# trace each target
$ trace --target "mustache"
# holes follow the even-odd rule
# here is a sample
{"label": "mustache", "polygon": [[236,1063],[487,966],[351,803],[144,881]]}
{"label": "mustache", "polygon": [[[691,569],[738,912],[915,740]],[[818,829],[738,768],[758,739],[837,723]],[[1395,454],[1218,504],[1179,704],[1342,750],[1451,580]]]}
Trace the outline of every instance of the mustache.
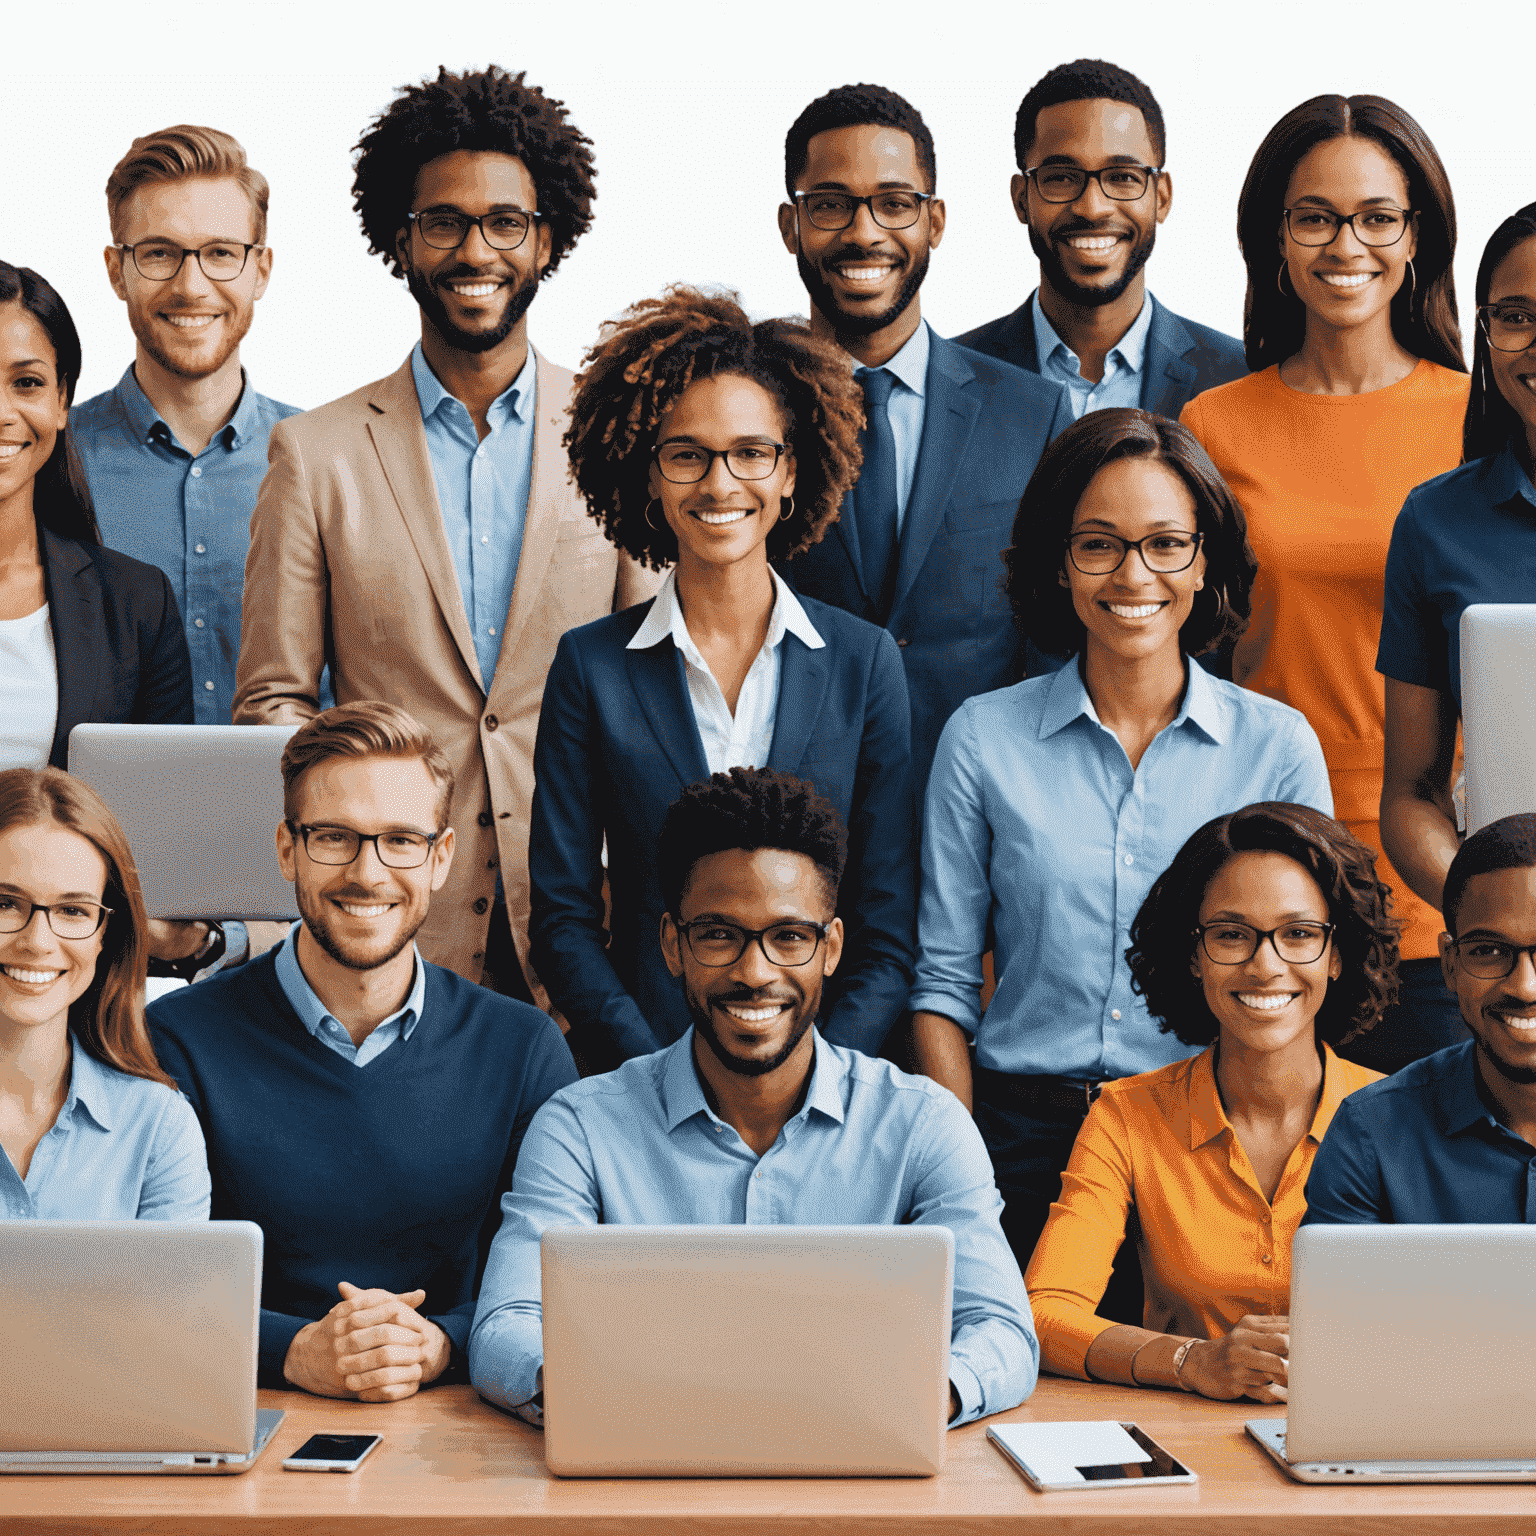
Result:
{"label": "mustache", "polygon": [[800,1000],[798,996],[786,996],[767,993],[743,991],[739,989],[733,989],[727,992],[713,993],[709,995],[709,1001],[714,1004],[734,1004],[759,1007],[771,1004],[784,1004],[793,1005]]}

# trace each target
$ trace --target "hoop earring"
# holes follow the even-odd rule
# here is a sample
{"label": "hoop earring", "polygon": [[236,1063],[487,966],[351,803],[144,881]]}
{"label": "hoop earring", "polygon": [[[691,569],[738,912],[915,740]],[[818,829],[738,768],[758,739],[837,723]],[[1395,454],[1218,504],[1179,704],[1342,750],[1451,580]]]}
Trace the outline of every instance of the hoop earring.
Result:
{"label": "hoop earring", "polygon": [[1282,260],[1276,276],[1276,287],[1283,297],[1295,297],[1294,284],[1291,292],[1287,293],[1283,283],[1284,278],[1288,270],[1288,263]]}
{"label": "hoop earring", "polygon": [[1416,290],[1416,277],[1413,260],[1409,257],[1407,264],[1410,281],[1410,290],[1408,298],[1408,309],[1411,318]]}
{"label": "hoop earring", "polygon": [[789,503],[789,507],[787,511],[781,511],[778,521],[782,522],[787,520],[793,516],[795,505],[793,496],[788,497]]}
{"label": "hoop earring", "polygon": [[658,533],[662,531],[651,518],[650,511],[651,507],[657,504],[657,498],[652,497],[648,502],[644,511],[644,519],[651,528]]}

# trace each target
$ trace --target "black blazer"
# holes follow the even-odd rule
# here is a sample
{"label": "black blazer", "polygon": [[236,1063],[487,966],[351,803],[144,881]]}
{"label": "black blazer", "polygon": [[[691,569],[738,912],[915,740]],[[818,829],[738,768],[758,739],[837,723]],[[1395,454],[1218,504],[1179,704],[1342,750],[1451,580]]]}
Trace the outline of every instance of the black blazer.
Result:
{"label": "black blazer", "polygon": [[80,723],[192,723],[194,718],[190,660],[182,620],[169,580],[160,569],[104,547],[64,538],[39,525],[39,538],[58,674],[58,715],[49,763],[66,768],[69,732]]}
{"label": "black blazer", "polygon": [[[649,601],[565,633],[548,675],[537,733],[529,849],[532,960],[557,1009],[604,1052],[623,1059],[659,1049],[683,1036],[690,1022],[681,987],[666,968],[657,936],[664,907],[655,857],[665,812],[684,787],[710,777],[688,693],[683,658],[668,637],[647,650],[626,650],[652,605]],[[802,605],[826,646],[813,651],[791,632],[783,638],[778,701],[767,767],[807,780],[835,806],[849,832],[849,856],[837,903],[847,931],[842,962],[826,986],[820,1022],[828,1040],[874,1053],[906,1005],[914,964],[918,821],[910,774],[908,701],[897,649],[887,633],[809,599]],[[604,931],[602,844],[607,834],[611,943]]]}

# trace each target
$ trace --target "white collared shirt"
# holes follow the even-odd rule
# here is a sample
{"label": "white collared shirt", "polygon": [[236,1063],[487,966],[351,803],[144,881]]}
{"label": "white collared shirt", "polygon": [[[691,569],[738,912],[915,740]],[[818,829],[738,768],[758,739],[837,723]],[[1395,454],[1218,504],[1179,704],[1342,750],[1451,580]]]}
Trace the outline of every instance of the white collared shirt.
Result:
{"label": "white collared shirt", "polygon": [[770,569],[775,589],[775,601],[765,642],[754,659],[740,691],[734,717],[721,688],[689,634],[676,593],[676,569],[669,570],[646,617],[626,649],[647,649],[670,637],[683,658],[690,700],[710,774],[736,766],[760,768],[766,764],[774,732],[780,680],[780,646],[786,633],[792,633],[812,650],[826,646],[791,589]]}

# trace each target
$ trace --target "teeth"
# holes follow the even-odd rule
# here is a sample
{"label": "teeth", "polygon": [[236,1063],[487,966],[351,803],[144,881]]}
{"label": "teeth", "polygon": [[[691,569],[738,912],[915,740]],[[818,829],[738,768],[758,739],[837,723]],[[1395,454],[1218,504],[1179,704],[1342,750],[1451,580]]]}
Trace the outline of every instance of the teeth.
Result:
{"label": "teeth", "polygon": [[1528,1014],[1516,1014],[1504,1012],[1497,1015],[1503,1023],[1513,1028],[1521,1030],[1536,1030],[1536,1013]]}
{"label": "teeth", "polygon": [[0,460],[12,458],[20,454],[26,445],[22,444],[0,444]]}
{"label": "teeth", "polygon": [[847,266],[837,269],[844,280],[852,282],[878,282],[884,279],[893,268],[885,265],[880,266]]}
{"label": "teeth", "polygon": [[1084,236],[1070,238],[1065,242],[1074,249],[1089,251],[1101,251],[1109,249],[1118,243],[1118,237],[1112,236]]}
{"label": "teeth", "polygon": [[487,297],[494,293],[499,285],[494,282],[478,282],[480,283],[453,284],[449,285],[454,292],[462,297],[473,298],[480,298]]}
{"label": "teeth", "polygon": [[731,524],[743,520],[750,515],[744,510],[738,509],[731,509],[726,511],[709,513],[701,512],[696,514],[699,520],[711,526]]}
{"label": "teeth", "polygon": [[1110,611],[1117,616],[1128,619],[1138,619],[1148,617],[1158,612],[1162,606],[1160,603],[1137,605],[1129,605],[1110,603],[1107,605]]}
{"label": "teeth", "polygon": [[339,906],[350,915],[358,917],[378,917],[389,910],[389,904],[373,905],[365,906],[339,902]]}
{"label": "teeth", "polygon": [[1245,994],[1237,994],[1239,1000],[1244,1006],[1262,1011],[1276,1011],[1287,1005],[1291,1000],[1292,994],[1286,993],[1249,993]]}
{"label": "teeth", "polygon": [[218,317],[214,315],[196,315],[168,314],[163,317],[176,328],[185,329],[201,329],[212,323]]}
{"label": "teeth", "polygon": [[1359,274],[1319,274],[1321,280],[1330,285],[1338,288],[1351,289],[1359,288],[1372,279],[1377,274],[1369,273]]}
{"label": "teeth", "polygon": [[3,968],[6,975],[13,979],[24,983],[35,984],[51,983],[63,973],[59,970],[30,970],[15,966],[8,965]]}
{"label": "teeth", "polygon": [[777,1016],[782,1011],[782,1004],[756,1008],[750,1008],[735,1004],[722,1004],[723,1009],[732,1017],[745,1022],[765,1022]]}

